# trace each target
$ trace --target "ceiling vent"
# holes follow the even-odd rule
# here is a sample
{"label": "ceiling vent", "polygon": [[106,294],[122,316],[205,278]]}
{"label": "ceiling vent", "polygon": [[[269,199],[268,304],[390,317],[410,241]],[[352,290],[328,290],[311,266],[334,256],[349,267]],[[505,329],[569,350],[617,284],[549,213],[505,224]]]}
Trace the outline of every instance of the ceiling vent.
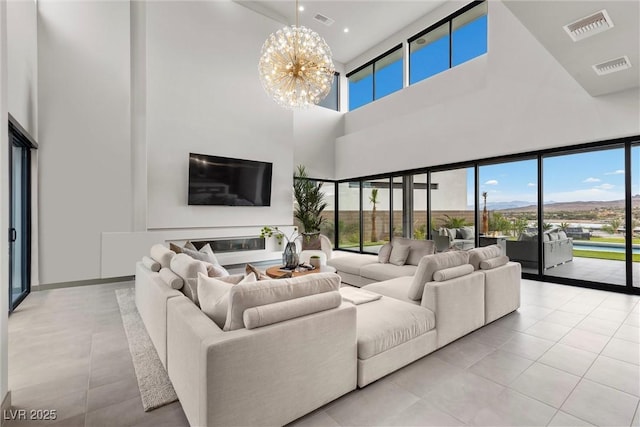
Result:
{"label": "ceiling vent", "polygon": [[331,26],[335,21],[332,19],[319,13],[314,16],[314,18],[315,20],[327,26]]}
{"label": "ceiling vent", "polygon": [[598,64],[591,66],[598,75],[604,75],[624,70],[630,68],[631,66],[628,56],[625,56],[614,59]]}
{"label": "ceiling vent", "polygon": [[574,42],[584,39],[607,30],[614,26],[607,12],[604,9],[586,17],[580,19],[563,27],[564,29]]}

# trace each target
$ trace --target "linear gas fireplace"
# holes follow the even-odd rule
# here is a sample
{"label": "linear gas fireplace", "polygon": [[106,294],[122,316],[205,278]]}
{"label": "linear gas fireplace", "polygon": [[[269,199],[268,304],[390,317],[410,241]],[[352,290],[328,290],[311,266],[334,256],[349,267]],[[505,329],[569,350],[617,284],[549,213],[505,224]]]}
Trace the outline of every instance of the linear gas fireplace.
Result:
{"label": "linear gas fireplace", "polygon": [[191,241],[198,250],[208,243],[215,253],[248,251],[265,250],[265,239],[258,237],[253,237],[249,238],[237,238],[213,240],[207,240]]}

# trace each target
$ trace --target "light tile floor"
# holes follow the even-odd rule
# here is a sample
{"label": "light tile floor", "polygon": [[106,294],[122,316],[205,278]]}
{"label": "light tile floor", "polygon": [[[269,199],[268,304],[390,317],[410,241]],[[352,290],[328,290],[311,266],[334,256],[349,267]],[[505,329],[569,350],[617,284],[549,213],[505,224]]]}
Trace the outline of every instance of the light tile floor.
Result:
{"label": "light tile floor", "polygon": [[[421,426],[489,425],[566,426],[591,425],[640,426],[640,297],[538,282],[523,280],[521,309],[366,387],[352,392],[292,423],[296,426],[339,426],[344,425]],[[59,426],[187,426],[187,421],[178,402],[148,413],[143,412],[114,290],[132,285],[132,282],[35,292],[28,297],[9,319],[9,384],[15,409],[57,409]],[[8,426],[22,426],[30,423],[11,421]]]}

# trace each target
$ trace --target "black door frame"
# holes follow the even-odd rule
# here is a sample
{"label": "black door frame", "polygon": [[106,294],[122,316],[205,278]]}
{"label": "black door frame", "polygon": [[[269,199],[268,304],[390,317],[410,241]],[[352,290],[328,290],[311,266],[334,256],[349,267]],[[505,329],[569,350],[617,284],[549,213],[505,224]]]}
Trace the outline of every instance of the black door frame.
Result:
{"label": "black door frame", "polygon": [[[9,142],[8,146],[9,152],[9,196],[10,204],[9,215],[10,227],[8,235],[9,255],[9,314],[27,297],[31,290],[31,237],[32,233],[31,178],[31,150],[39,148],[37,143],[21,125],[9,114]],[[24,184],[22,191],[22,205],[21,210],[25,218],[22,235],[24,247],[24,259],[22,267],[24,284],[23,291],[17,299],[13,300],[13,286],[14,252],[12,245],[16,238],[16,230],[12,227],[14,223],[13,201],[14,195],[14,173],[13,169],[14,155],[14,147],[22,148],[22,175],[21,179]]]}

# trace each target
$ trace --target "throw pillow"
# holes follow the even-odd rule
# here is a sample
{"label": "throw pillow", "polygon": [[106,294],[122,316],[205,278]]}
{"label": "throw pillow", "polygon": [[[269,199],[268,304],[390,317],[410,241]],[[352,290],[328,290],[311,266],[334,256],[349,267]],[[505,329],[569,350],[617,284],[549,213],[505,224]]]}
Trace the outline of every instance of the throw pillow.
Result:
{"label": "throw pillow", "polygon": [[461,234],[465,240],[474,239],[474,231],[473,227],[464,227],[461,229]]}
{"label": "throw pillow", "polygon": [[[201,310],[222,329],[226,321],[229,299],[229,292],[234,285],[233,283],[229,283],[215,278],[208,277],[201,273],[198,273],[197,286]],[[250,283],[256,281],[256,276],[252,273],[244,277],[239,283]]]}
{"label": "throw pillow", "polygon": [[464,276],[473,273],[474,269],[472,265],[468,264],[464,264],[458,266],[446,268],[433,273],[433,280],[437,282],[441,282]]}
{"label": "throw pillow", "polygon": [[223,267],[221,265],[217,265],[206,262],[202,262],[205,264],[207,271],[208,276],[211,277],[224,277],[229,276],[229,272]]}
{"label": "throw pillow", "polygon": [[162,268],[159,272],[160,278],[169,286],[173,289],[177,289],[178,290],[182,288],[184,284],[184,280],[168,268]]}
{"label": "throw pillow", "polygon": [[175,252],[167,248],[161,244],[156,244],[151,247],[150,252],[150,256],[152,259],[160,264],[162,268],[169,267],[172,259],[176,254]]}
{"label": "throw pillow", "polygon": [[198,273],[207,274],[205,263],[194,259],[183,253],[181,254],[177,254],[171,259],[170,266],[171,270],[184,280],[184,285],[181,291],[197,305],[199,305],[197,291],[197,281]]}
{"label": "throw pillow", "polygon": [[480,269],[483,270],[489,270],[505,265],[509,262],[509,258],[506,256],[499,256],[497,257],[488,259],[481,261],[480,265]]}
{"label": "throw pillow", "polygon": [[449,228],[451,229],[446,229],[447,235],[449,236],[450,240],[455,240],[457,235],[457,230],[454,228]]}
{"label": "throw pillow", "polygon": [[183,249],[182,247],[178,245],[173,243],[169,243],[170,247],[170,250],[174,251],[176,253],[183,253]]}
{"label": "throw pillow", "polygon": [[392,247],[392,249],[389,258],[389,263],[399,266],[404,265],[409,255],[410,247],[405,245],[396,245]]}
{"label": "throw pillow", "polygon": [[385,243],[387,244],[383,245],[378,254],[378,262],[384,264],[389,263],[389,259],[391,254],[392,248],[392,247],[391,243]]}
{"label": "throw pillow", "polygon": [[246,264],[245,271],[245,273],[248,277],[252,272],[258,280],[268,280],[272,278],[268,277],[265,273],[254,266],[250,264]]}
{"label": "throw pillow", "polygon": [[193,258],[198,260],[207,262],[216,265],[220,265],[209,244],[204,245],[199,251],[190,249],[186,247],[182,248],[183,253],[188,255]]}
{"label": "throw pillow", "polygon": [[149,257],[145,256],[143,256],[142,260],[142,264],[151,271],[154,272],[159,272],[161,268],[161,266],[159,262],[157,262]]}

